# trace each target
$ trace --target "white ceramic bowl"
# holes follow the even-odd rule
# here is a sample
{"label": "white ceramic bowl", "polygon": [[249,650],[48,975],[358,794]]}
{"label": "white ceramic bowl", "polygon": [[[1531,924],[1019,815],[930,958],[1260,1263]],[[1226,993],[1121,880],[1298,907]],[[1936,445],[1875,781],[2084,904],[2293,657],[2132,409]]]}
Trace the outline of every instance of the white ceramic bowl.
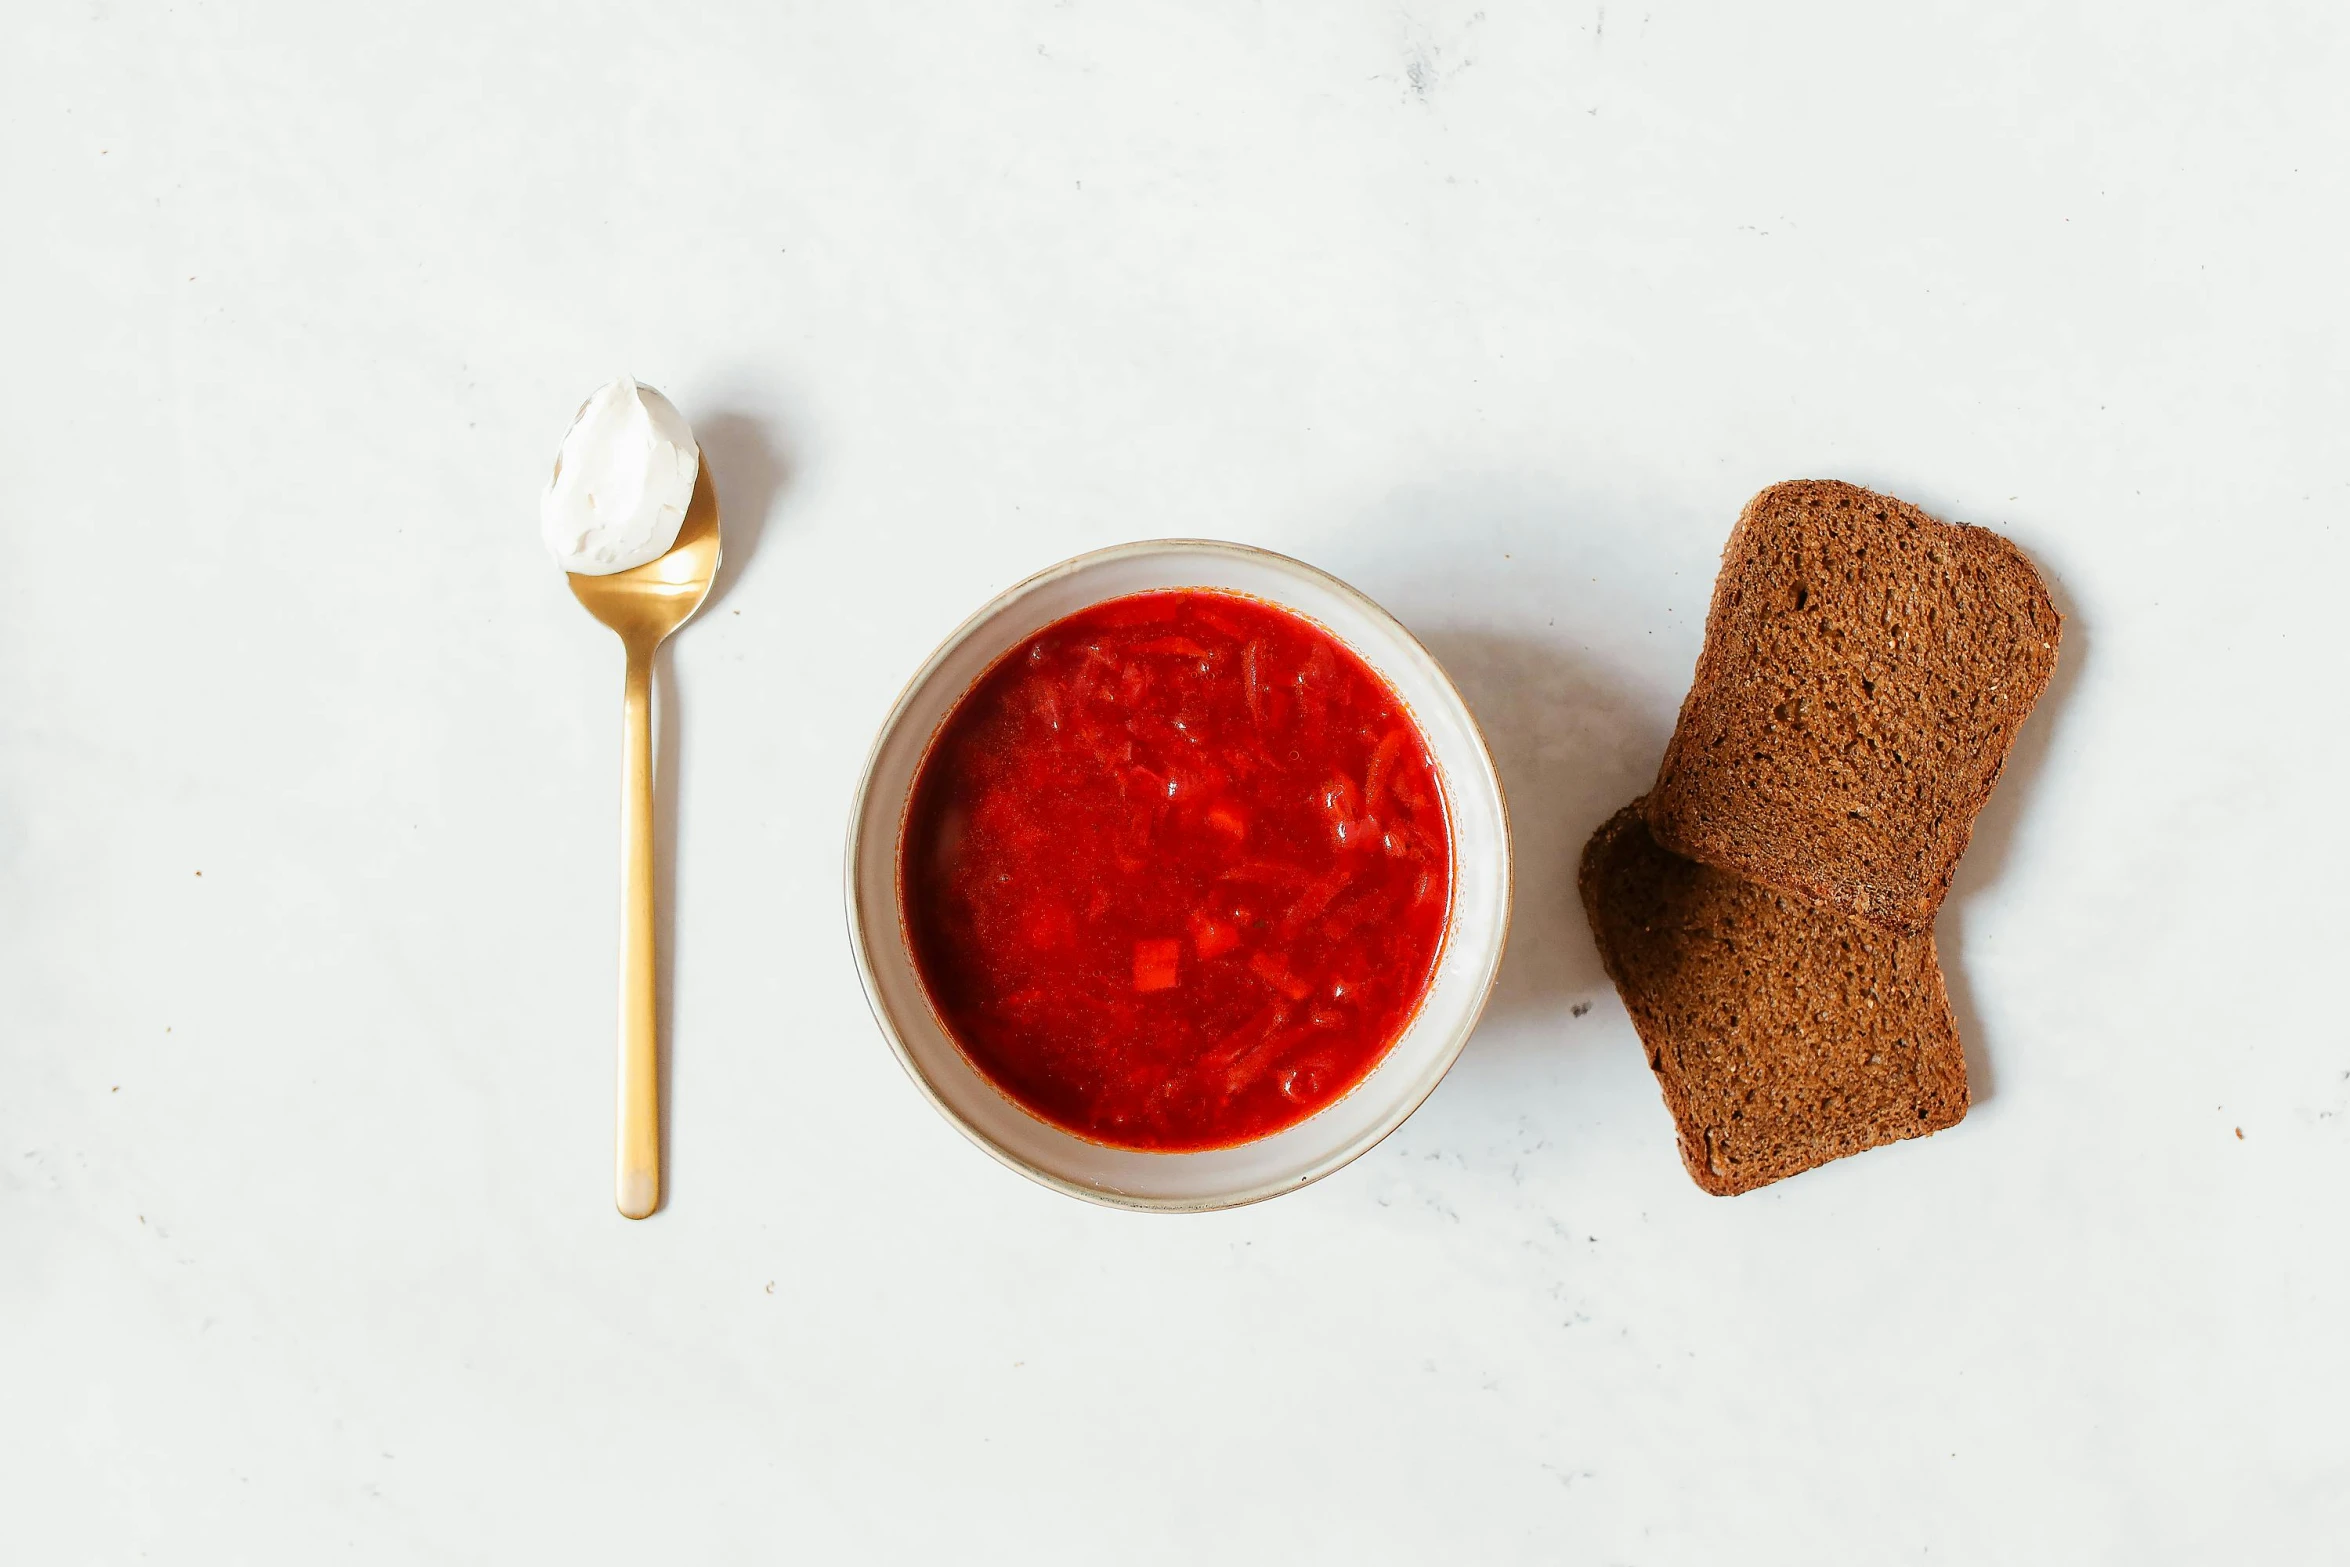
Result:
{"label": "white ceramic bowl", "polygon": [[[878,734],[855,799],[847,846],[847,904],[851,939],[872,1011],[911,1077],[946,1118],[993,1157],[1043,1184],[1090,1201],[1139,1210],[1195,1211],[1240,1205],[1292,1191],[1343,1166],[1392,1132],[1425,1100],[1458,1056],[1483,1011],[1501,962],[1511,908],[1512,872],[1506,801],[1475,718],[1435,659],[1391,615],[1343,582],[1293,559],[1250,547],[1211,541],[1167,540],[1128,544],[1077,557],[1031,577],[983,608],[946,639],[908,684]],[[1100,1145],[1038,1119],[1002,1093],[968,1061],[938,1020],[914,967],[899,902],[899,842],[912,785],[928,744],[955,704],[997,659],[1045,625],[1101,601],[1145,591],[1191,587],[1234,590],[1303,614],[1350,647],[1403,698],[1429,746],[1450,807],[1454,877],[1446,937],[1423,1006],[1385,1058],[1353,1089],[1295,1126],[1241,1146],[1189,1152],[1149,1152]]]}

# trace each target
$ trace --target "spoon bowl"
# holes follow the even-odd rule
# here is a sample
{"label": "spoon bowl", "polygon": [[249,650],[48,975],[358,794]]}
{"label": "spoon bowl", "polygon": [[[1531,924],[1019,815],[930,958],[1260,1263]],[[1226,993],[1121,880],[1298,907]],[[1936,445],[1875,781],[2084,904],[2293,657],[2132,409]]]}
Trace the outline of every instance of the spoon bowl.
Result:
{"label": "spoon bowl", "polygon": [[622,943],[615,1202],[622,1215],[637,1220],[653,1214],[660,1202],[660,1164],[651,723],[653,658],[660,645],[695,613],[709,593],[721,559],[718,504],[705,464],[698,473],[685,518],[673,546],[660,557],[628,570],[602,575],[567,573],[572,592],[589,612],[619,635],[625,649],[622,833]]}
{"label": "spoon bowl", "polygon": [[666,553],[643,565],[604,575],[566,573],[572,592],[594,617],[615,631],[627,645],[649,637],[649,646],[657,646],[683,624],[702,605],[716,576],[721,556],[718,504],[705,464],[697,476],[688,509],[675,542]]}

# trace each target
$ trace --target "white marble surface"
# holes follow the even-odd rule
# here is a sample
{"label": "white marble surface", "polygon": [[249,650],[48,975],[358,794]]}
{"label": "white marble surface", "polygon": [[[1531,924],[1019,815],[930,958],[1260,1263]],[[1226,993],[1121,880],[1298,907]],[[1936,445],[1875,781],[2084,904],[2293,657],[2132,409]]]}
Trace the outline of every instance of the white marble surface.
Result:
{"label": "white marble surface", "polygon": [[[2339,995],[2344,833],[2346,19],[2334,6],[1335,5],[314,6],[178,3],[22,7],[2,49],[0,437],[0,1553],[12,1562],[1231,1561],[1715,1563],[2340,1561],[2350,1517],[2350,1037]],[[1253,1210],[1185,1221],[1098,1211],[1020,1181],[966,1146],[903,1080],[859,999],[842,930],[839,851],[854,768],[896,687],[955,620],[1026,571],[1092,545],[1175,532],[1231,536],[1303,555],[1379,596],[1446,657],[1493,729],[1522,830],[1517,935],[1499,999],[1457,1070],[1398,1136],[1328,1183]],[[1727,1202],[1697,1192],[1571,895],[1576,847],[1650,772],[1690,669],[1718,545],[1749,492],[1789,475],[1842,475],[2011,532],[2044,564],[2070,617],[2064,660],[1940,923],[1980,1099],[1961,1128]],[[728,574],[665,679],[675,918],[672,1204],[641,1226],[608,1205],[618,656],[539,553],[534,495],[578,397],[624,368],[670,391],[701,427],[727,513]]]}

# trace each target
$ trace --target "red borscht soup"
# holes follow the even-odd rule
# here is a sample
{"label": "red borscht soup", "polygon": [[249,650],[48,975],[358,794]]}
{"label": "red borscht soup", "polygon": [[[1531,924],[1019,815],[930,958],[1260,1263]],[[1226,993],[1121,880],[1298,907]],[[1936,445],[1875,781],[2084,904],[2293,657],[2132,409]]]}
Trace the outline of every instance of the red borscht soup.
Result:
{"label": "red borscht soup", "polygon": [[1148,592],[1099,604],[1047,626],[999,660],[956,705],[934,738],[917,774],[900,844],[901,907],[916,967],[938,1016],[967,1057],[1006,1094],[1038,1117],[1100,1143],[1145,1150],[1198,1150],[1248,1142],[1299,1122],[1359,1083],[1406,1028],[1429,985],[1447,926],[1452,856],[1444,796],[1424,742],[1398,696],[1359,658],[1312,622],[1252,598],[1196,589]]}

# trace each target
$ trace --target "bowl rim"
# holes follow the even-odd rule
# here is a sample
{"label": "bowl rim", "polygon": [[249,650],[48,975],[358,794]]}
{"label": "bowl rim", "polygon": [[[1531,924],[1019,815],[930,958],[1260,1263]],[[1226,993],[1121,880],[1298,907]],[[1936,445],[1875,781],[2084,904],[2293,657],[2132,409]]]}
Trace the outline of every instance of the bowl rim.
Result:
{"label": "bowl rim", "polygon": [[[1483,725],[1441,661],[1398,618],[1354,586],[1311,563],[1258,546],[1203,538],[1165,538],[1133,541],[1081,553],[1034,572],[995,595],[957,625],[904,682],[875,733],[852,794],[843,863],[847,934],[869,1011],[903,1070],[937,1113],[995,1161],[1042,1186],[1102,1206],[1137,1212],[1202,1213],[1249,1206],[1316,1183],[1360,1158],[1389,1137],[1427,1101],[1457,1062],[1491,1002],[1511,937],[1516,889],[1514,835],[1508,798]],[[1005,1147],[964,1117],[930,1082],[885,1006],[865,932],[866,914],[858,877],[863,828],[884,747],[904,722],[915,695],[942,665],[985,626],[1021,599],[1050,583],[1120,558],[1161,553],[1234,556],[1314,578],[1386,628],[1424,660],[1445,694],[1465,718],[1497,810],[1501,852],[1499,929],[1471,1005],[1422,1086],[1373,1127],[1318,1159],[1302,1174],[1211,1197],[1159,1198],[1107,1190],[1064,1177]],[[895,929],[899,911],[892,907],[890,926]]]}

